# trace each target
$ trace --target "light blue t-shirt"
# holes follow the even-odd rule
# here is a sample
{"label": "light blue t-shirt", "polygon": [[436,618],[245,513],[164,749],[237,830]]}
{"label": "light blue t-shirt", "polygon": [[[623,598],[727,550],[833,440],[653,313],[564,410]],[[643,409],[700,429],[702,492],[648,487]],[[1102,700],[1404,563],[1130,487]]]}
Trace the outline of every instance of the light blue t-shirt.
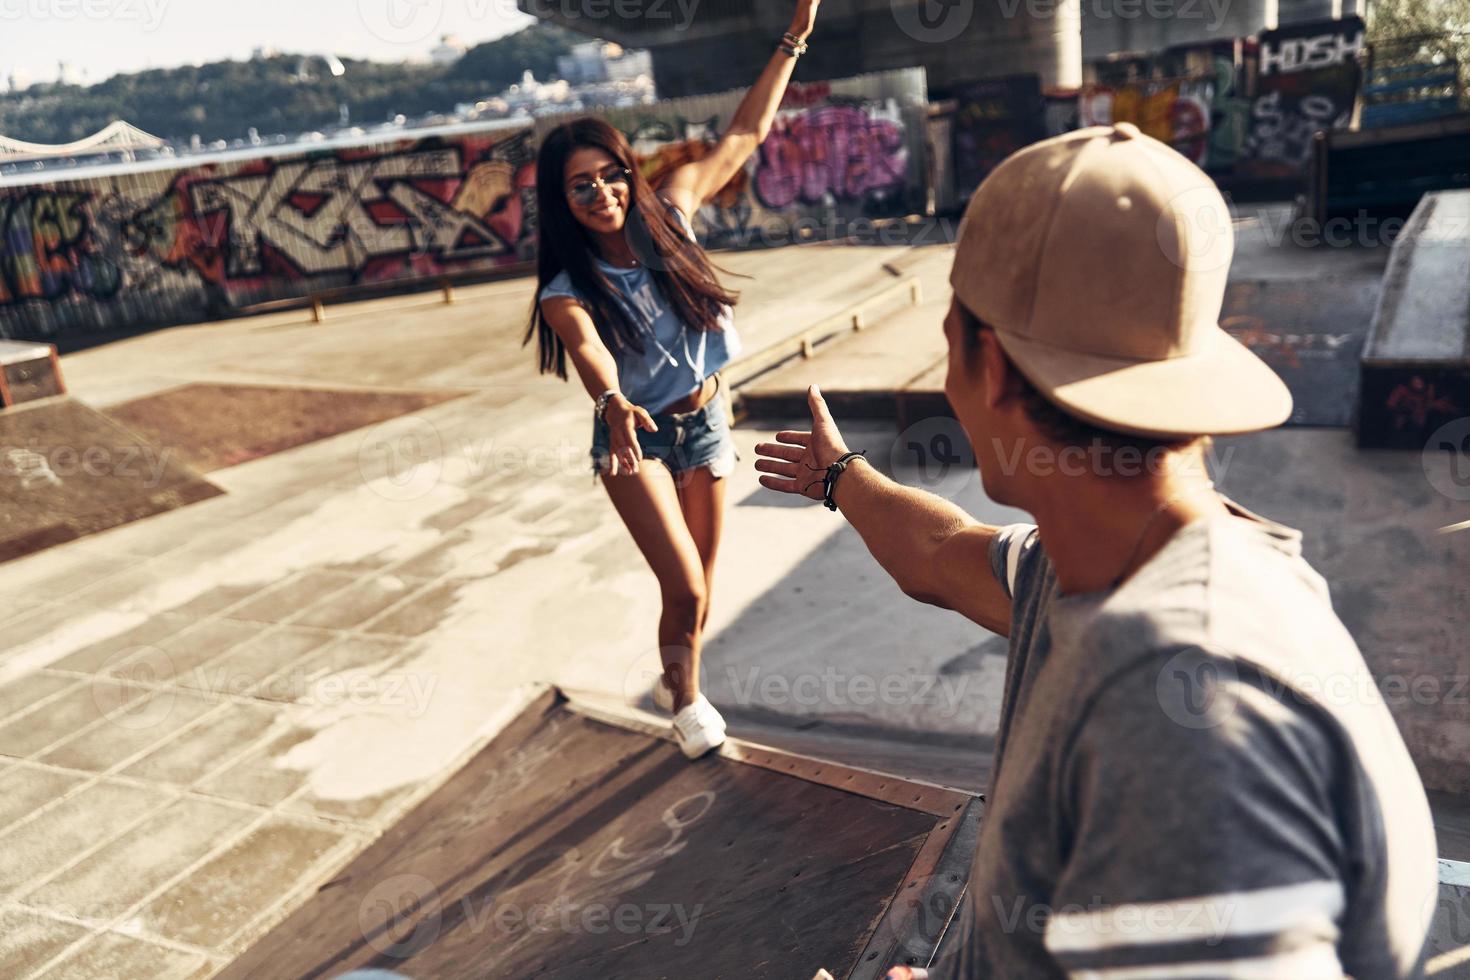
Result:
{"label": "light blue t-shirt", "polygon": [[[610,347],[616,361],[620,391],[633,403],[654,413],[699,389],[707,377],[725,366],[741,352],[741,342],[734,327],[732,310],[726,305],[717,319],[722,329],[703,331],[687,326],[668,303],[646,267],[618,268],[594,256],[593,261],[608,277],[635,323],[641,330],[645,349],[641,354],[631,347]],[[563,270],[543,288],[537,301],[560,295],[570,297],[587,306]],[[673,210],[692,240],[692,232],[682,212]]]}

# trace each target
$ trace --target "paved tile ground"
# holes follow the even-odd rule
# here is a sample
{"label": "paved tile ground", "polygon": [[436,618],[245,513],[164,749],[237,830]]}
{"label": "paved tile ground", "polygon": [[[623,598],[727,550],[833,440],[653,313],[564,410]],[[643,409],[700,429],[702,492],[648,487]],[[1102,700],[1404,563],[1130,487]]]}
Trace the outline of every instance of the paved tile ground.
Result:
{"label": "paved tile ground", "polygon": [[[99,406],[191,380],[467,391],[465,396],[409,416],[210,474],[228,494],[0,565],[0,977],[207,976],[287,912],[447,776],[501,724],[526,681],[636,698],[649,684],[657,601],[653,579],[585,466],[590,410],[579,389],[534,376],[520,340],[531,287],[516,281],[463,290],[455,307],[404,297],[336,311],[320,326],[282,315],[163,331],[64,359],[71,390]],[[839,517],[760,489],[749,463],[766,430],[737,429],[744,464],[731,481],[705,672],[716,701],[771,724],[883,726],[940,743],[947,758],[969,751],[975,765],[954,782],[982,781],[1004,659],[997,640],[951,613],[913,604],[883,575]],[[1298,464],[1299,474],[1260,509],[1307,527],[1336,561],[1365,548],[1381,566],[1421,553],[1423,642],[1445,645],[1444,670],[1454,669],[1458,621],[1436,621],[1457,580],[1439,570],[1465,558],[1458,540],[1415,551],[1404,543],[1444,506],[1417,489],[1393,533],[1374,536],[1396,485],[1409,486],[1408,462],[1377,457],[1353,464],[1375,475],[1370,497],[1332,490],[1350,452],[1323,434],[1284,433],[1240,455],[1233,480]],[[722,263],[757,275],[739,315],[751,346],[771,342],[881,280],[885,251],[820,247],[721,257]],[[947,492],[985,520],[1019,516],[984,499],[973,477],[949,482],[904,457],[905,437],[881,426],[847,428],[905,481]],[[1441,707],[1444,751],[1457,752],[1465,719]],[[1362,600],[1369,629],[1396,630],[1400,621]],[[1334,499],[1348,508],[1348,524],[1322,519]],[[784,315],[781,298],[800,292],[800,319]],[[895,698],[867,696],[888,681]]]}
{"label": "paved tile ground", "polygon": [[[532,289],[523,281],[462,290],[451,308],[410,296],[334,310],[324,326],[285,315],[167,330],[68,357],[62,366],[74,395],[98,407],[195,380],[466,391],[467,396],[389,422],[213,473],[226,495],[0,565],[0,975],[18,978],[208,976],[443,780],[501,724],[519,682],[534,679],[587,681],[618,690],[652,633],[645,568],[585,467],[588,406],[579,389],[534,376],[520,339]],[[801,248],[819,282],[792,302],[801,317],[822,315],[891,278],[879,265],[899,249]],[[790,252],[728,257],[727,266],[758,274],[763,289],[749,290],[741,327],[752,349],[800,328],[777,302],[793,285]]]}

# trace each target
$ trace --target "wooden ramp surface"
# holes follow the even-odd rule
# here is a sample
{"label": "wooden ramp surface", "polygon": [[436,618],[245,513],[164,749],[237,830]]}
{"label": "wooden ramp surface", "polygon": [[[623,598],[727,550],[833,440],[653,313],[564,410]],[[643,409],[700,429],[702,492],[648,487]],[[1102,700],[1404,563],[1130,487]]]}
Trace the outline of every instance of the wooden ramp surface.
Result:
{"label": "wooden ramp surface", "polygon": [[222,973],[219,977],[330,978],[356,968],[388,969],[417,980],[436,978],[808,978],[824,967],[836,977],[879,977],[895,962],[927,963],[953,914],[966,880],[982,804],[969,794],[733,741],[716,754],[691,763],[657,729],[570,703],[554,690],[538,699],[454,777]]}
{"label": "wooden ramp surface", "polygon": [[222,490],[195,471],[169,445],[156,443],[68,396],[56,396],[0,410],[0,563],[96,532],[221,494]]}

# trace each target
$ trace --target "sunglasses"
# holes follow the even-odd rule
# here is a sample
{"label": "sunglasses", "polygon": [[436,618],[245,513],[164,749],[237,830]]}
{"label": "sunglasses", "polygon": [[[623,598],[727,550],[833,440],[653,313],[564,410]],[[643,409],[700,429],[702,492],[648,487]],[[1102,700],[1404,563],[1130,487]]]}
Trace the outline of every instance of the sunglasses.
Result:
{"label": "sunglasses", "polygon": [[568,188],[568,195],[573,202],[581,206],[590,206],[596,202],[603,188],[621,184],[625,188],[631,185],[631,172],[622,166],[606,170],[596,178],[579,180]]}

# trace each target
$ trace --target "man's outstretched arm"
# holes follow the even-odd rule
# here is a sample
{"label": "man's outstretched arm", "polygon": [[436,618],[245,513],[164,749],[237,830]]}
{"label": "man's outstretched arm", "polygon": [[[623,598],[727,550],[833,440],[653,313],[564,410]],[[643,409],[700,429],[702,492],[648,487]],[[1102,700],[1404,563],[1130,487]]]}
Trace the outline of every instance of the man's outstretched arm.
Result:
{"label": "man's outstretched arm", "polygon": [[[942,497],[898,484],[859,457],[850,462],[837,483],[832,499],[863,539],[871,553],[907,595],[929,604],[951,609],[1002,635],[1010,634],[1010,600],[991,570],[990,547],[997,528],[979,523],[965,511]],[[822,480],[826,467],[849,451],[815,385],[808,392],[812,431],[778,431],[775,442],[756,445],[761,484],[769,489],[822,499]]]}

